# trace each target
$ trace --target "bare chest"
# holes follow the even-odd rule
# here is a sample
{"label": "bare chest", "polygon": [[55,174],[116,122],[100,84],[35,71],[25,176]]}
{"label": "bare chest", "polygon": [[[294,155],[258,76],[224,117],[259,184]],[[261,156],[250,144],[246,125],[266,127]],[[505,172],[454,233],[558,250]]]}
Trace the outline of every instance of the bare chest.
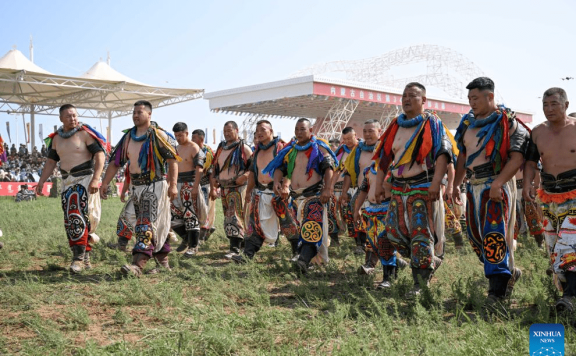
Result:
{"label": "bare chest", "polygon": [[177,152],[184,162],[190,162],[193,160],[192,153],[193,155],[193,150],[192,145],[179,145],[177,148]]}
{"label": "bare chest", "polygon": [[406,145],[414,133],[417,127],[418,126],[411,128],[404,128],[400,127],[396,133],[393,143],[392,147],[392,151],[395,156],[403,153],[405,149]]}
{"label": "bare chest", "polygon": [[224,164],[230,155],[231,153],[232,155],[233,150],[222,150],[218,158],[218,163],[221,168],[223,168]]}
{"label": "bare chest", "polygon": [[274,148],[272,147],[267,150],[263,151],[259,151],[257,156],[256,163],[259,170],[260,171],[266,167],[272,160],[274,158],[273,154]]}
{"label": "bare chest", "polygon": [[132,140],[130,140],[127,150],[128,154],[128,157],[131,162],[137,162],[139,157],[140,152],[143,142],[139,142]]}
{"label": "bare chest", "polygon": [[62,155],[78,153],[87,152],[86,146],[80,138],[78,134],[76,134],[68,138],[64,138],[58,137],[56,144],[56,150],[58,154],[62,156]]}

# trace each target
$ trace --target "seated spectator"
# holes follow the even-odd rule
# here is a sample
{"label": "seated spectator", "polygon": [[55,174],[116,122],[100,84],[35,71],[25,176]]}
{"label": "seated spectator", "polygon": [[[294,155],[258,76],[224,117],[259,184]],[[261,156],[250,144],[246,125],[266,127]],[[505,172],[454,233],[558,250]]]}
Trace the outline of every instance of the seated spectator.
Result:
{"label": "seated spectator", "polygon": [[27,185],[25,184],[20,186],[20,190],[17,194],[16,193],[15,202],[27,201],[36,200],[36,195],[34,190],[29,190]]}

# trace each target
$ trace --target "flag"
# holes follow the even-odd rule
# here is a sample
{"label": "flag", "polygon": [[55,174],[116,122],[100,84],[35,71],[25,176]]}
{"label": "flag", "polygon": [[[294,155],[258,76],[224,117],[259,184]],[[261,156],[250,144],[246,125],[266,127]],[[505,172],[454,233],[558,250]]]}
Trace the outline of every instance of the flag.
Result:
{"label": "flag", "polygon": [[11,140],[10,129],[9,122],[6,122],[6,127],[10,142],[11,144]]}
{"label": "flag", "polygon": [[57,125],[54,125],[54,133],[58,132],[57,131]]}
{"label": "flag", "polygon": [[216,142],[216,131],[217,130],[213,129],[213,143],[215,146]]}
{"label": "flag", "polygon": [[30,143],[30,123],[26,123],[26,138],[27,136],[26,142],[29,143]]}
{"label": "flag", "polygon": [[43,125],[41,124],[39,124],[39,136],[40,140],[43,140],[44,136],[43,135]]}
{"label": "flag", "polygon": [[1,135],[0,136],[0,165],[1,167],[4,162],[7,162],[7,153],[4,149],[4,142]]}
{"label": "flag", "polygon": [[208,128],[206,128],[205,135],[205,142],[203,143],[207,144],[208,142]]}

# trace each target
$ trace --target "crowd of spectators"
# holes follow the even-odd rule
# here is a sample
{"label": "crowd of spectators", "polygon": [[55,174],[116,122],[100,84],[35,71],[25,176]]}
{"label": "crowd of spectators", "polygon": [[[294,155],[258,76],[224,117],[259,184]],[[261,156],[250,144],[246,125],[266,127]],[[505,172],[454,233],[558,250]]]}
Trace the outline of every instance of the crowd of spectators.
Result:
{"label": "crowd of spectators", "polygon": [[[44,144],[39,152],[36,146],[30,154],[28,147],[24,144],[20,144],[18,149],[14,143],[11,147],[6,143],[4,143],[4,150],[7,155],[7,161],[0,166],[0,182],[37,182],[42,173],[44,165],[47,160],[47,150]],[[51,182],[54,178],[61,177],[59,167],[57,166],[50,177],[47,181]],[[123,182],[125,178],[123,169],[119,169],[116,179],[117,182]]]}

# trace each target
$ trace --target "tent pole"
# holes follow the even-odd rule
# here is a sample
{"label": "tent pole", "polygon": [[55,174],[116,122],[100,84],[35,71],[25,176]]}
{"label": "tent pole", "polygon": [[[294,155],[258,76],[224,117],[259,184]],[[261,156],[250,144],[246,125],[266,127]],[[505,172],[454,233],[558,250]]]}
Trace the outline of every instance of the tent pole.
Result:
{"label": "tent pole", "polygon": [[111,146],[112,143],[112,114],[110,110],[108,113],[108,135],[107,139]]}
{"label": "tent pole", "polygon": [[31,141],[30,153],[32,153],[35,146],[35,136],[36,132],[35,127],[35,116],[34,105],[31,106],[30,116],[31,134],[30,132],[31,138],[30,143]]}

